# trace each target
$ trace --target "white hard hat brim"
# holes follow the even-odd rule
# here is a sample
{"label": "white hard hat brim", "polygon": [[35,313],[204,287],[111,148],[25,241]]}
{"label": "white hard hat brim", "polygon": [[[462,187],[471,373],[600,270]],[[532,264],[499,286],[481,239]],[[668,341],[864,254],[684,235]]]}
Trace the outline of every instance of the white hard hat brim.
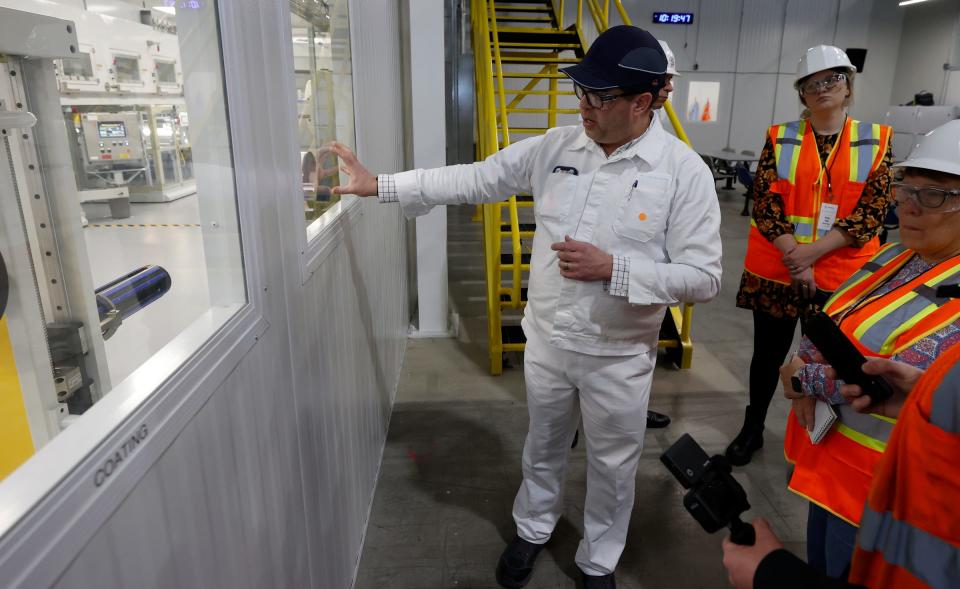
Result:
{"label": "white hard hat brim", "polygon": [[939,159],[921,157],[917,158],[910,158],[902,162],[893,165],[894,168],[912,168],[942,172],[955,175],[960,176],[960,162],[953,163]]}

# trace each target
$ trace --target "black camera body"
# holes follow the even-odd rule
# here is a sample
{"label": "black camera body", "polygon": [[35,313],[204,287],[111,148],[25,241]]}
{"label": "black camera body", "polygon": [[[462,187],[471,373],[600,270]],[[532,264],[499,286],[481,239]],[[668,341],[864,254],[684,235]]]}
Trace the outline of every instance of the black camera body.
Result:
{"label": "black camera body", "polygon": [[745,491],[738,481],[731,474],[732,469],[727,459],[720,455],[710,457],[689,434],[685,434],[660,457],[661,461],[687,491],[683,500],[684,506],[705,531],[712,533],[726,527],[730,528],[732,541],[742,545],[752,545],[755,539],[754,528],[740,519],[741,514],[750,508]]}

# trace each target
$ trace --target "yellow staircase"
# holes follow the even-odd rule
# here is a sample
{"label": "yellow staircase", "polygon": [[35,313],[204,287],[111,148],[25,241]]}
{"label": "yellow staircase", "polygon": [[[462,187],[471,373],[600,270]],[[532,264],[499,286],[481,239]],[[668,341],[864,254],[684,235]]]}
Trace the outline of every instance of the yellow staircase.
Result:
{"label": "yellow staircase", "polygon": [[[558,107],[558,97],[573,96],[573,87],[558,68],[579,62],[588,46],[583,37],[584,0],[578,0],[574,22],[564,25],[564,0],[471,0],[471,16],[475,62],[477,127],[477,159],[483,159],[516,140],[543,133],[557,125],[557,115],[576,115],[579,109]],[[508,201],[478,206],[478,219],[483,222],[490,370],[495,376],[502,373],[504,352],[523,351],[525,342],[519,323],[520,311],[526,304],[525,280],[529,272],[530,252],[534,231],[532,195],[512,195]],[[681,368],[690,368],[692,356],[691,328],[692,304],[681,308],[671,307],[666,315],[661,333],[660,346],[666,348],[672,360]],[[611,1],[586,0],[587,13],[598,30],[606,30],[609,23]],[[690,144],[669,102],[664,107],[678,136]],[[614,3],[623,23],[631,24],[620,0]]]}

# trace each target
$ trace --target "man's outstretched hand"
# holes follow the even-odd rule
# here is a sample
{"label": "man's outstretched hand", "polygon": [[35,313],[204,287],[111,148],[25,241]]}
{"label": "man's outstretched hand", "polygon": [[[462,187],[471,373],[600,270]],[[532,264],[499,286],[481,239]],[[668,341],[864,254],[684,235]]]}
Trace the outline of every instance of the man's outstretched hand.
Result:
{"label": "man's outstretched hand", "polygon": [[349,176],[349,182],[344,185],[337,186],[332,189],[333,194],[352,194],[364,197],[378,195],[378,188],[377,177],[369,172],[358,160],[353,152],[346,146],[337,142],[332,142],[319,149],[321,154],[328,152],[337,155],[344,164],[339,169]]}

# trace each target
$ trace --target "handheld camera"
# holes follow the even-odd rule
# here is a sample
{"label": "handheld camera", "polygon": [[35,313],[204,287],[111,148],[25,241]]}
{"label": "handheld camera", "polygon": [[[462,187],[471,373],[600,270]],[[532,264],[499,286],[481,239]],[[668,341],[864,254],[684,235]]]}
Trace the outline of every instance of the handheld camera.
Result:
{"label": "handheld camera", "polygon": [[724,456],[716,455],[711,458],[689,434],[685,434],[660,456],[661,461],[687,491],[683,498],[684,507],[708,534],[729,526],[732,541],[741,545],[753,545],[755,541],[755,528],[740,519],[741,514],[750,508],[744,489],[731,474],[731,466]]}

